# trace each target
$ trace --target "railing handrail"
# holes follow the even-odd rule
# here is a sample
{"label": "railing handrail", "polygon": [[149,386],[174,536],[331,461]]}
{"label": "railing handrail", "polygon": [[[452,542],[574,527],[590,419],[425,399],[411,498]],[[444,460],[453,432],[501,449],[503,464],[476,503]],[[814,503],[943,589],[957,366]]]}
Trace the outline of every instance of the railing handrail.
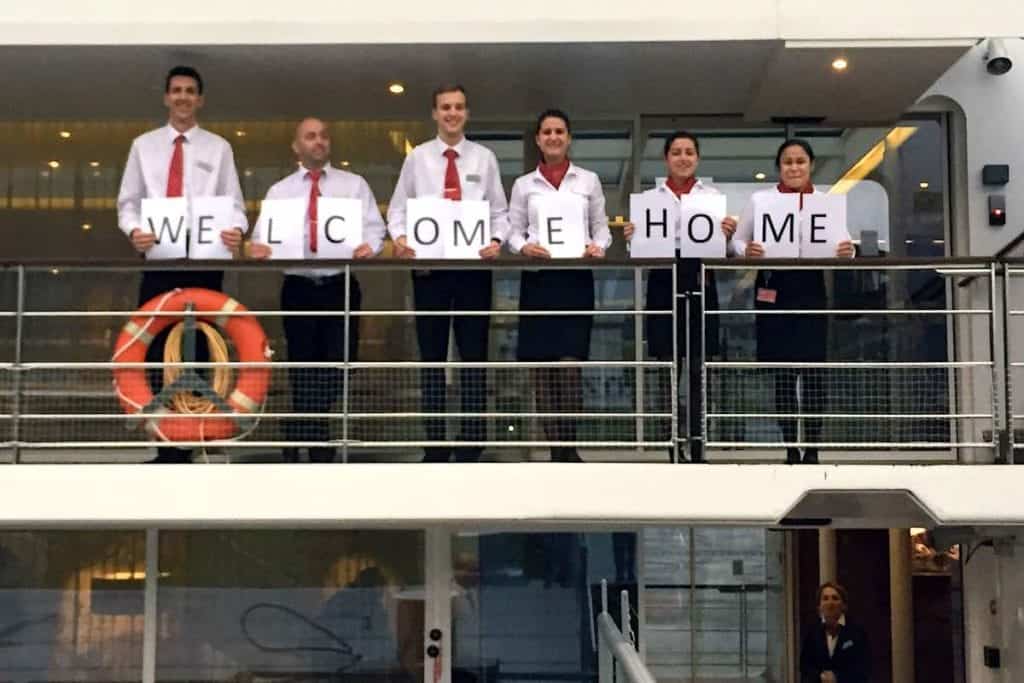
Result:
{"label": "railing handrail", "polygon": [[[608,612],[608,583],[606,579],[601,580],[601,611],[596,618],[598,629],[599,655],[599,683],[611,683],[614,677],[608,666],[614,666],[617,661],[628,683],[656,683],[654,676],[650,673],[630,639],[626,637]],[[622,590],[620,594],[620,621],[631,633],[630,621],[631,615],[628,591]],[[605,647],[608,651],[601,651]],[[610,662],[607,655],[611,655]]]}

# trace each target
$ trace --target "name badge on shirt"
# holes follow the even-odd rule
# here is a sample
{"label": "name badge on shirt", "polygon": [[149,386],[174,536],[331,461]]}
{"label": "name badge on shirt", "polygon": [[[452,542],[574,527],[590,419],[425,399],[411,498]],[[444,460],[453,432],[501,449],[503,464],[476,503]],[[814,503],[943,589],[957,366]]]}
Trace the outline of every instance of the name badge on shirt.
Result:
{"label": "name badge on shirt", "polygon": [[213,173],[213,165],[204,161],[198,160],[195,162],[195,166],[209,173]]}
{"label": "name badge on shirt", "polygon": [[465,177],[466,182],[478,183],[481,182],[481,176],[478,174],[467,174]]}
{"label": "name badge on shirt", "polygon": [[756,301],[763,303],[768,303],[772,304],[776,303],[777,297],[777,290],[765,288],[757,288]]}

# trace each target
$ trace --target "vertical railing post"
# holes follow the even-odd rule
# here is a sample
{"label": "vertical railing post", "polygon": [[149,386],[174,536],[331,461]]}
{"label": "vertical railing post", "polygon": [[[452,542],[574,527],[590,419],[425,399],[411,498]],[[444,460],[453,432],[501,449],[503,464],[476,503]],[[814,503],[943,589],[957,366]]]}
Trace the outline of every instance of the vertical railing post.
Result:
{"label": "vertical railing post", "polygon": [[992,261],[989,265],[989,335],[989,351],[991,367],[991,407],[992,413],[991,432],[993,461],[1008,462],[1006,454],[1002,452],[1003,437],[1001,427],[1002,423],[1000,410],[999,389],[999,377],[997,355],[996,337],[998,333],[997,326],[996,304],[997,300],[997,283],[996,262]]}
{"label": "vertical railing post", "polygon": [[342,377],[343,381],[342,402],[342,462],[348,464],[349,432],[349,401],[351,376],[350,375],[350,326],[352,322],[351,309],[351,292],[352,282],[350,265],[346,264],[344,268],[344,280],[345,290],[344,305],[343,364]]}
{"label": "vertical railing post", "polygon": [[641,292],[643,288],[643,270],[638,266],[633,268],[634,304],[633,320],[634,332],[634,359],[637,363],[634,374],[635,394],[635,411],[637,415],[635,419],[635,425],[637,446],[636,450],[638,454],[643,452],[645,439],[645,421],[643,416],[645,412],[645,387],[646,373],[645,369],[641,364],[644,358],[643,347],[643,324],[645,320],[642,314],[643,308]]}
{"label": "vertical railing post", "polygon": [[1009,264],[1003,263],[1002,319],[1004,376],[1005,385],[1004,390],[1005,401],[1004,411],[1007,436],[1006,441],[1006,461],[1010,464],[1015,464],[1015,434],[1013,388],[1013,355],[1010,348],[1010,336],[1011,308],[1009,291],[1011,286],[1011,268]]}
{"label": "vertical railing post", "polygon": [[679,389],[678,384],[681,367],[679,352],[678,325],[679,306],[678,277],[679,260],[677,257],[673,262],[671,273],[671,288],[672,294],[671,303],[672,365],[670,369],[670,399],[671,425],[670,430],[672,446],[672,463],[679,463]]}
{"label": "vertical railing post", "polygon": [[12,382],[11,437],[13,452],[13,463],[17,464],[20,460],[21,438],[20,421],[22,389],[22,372],[25,301],[26,297],[25,286],[25,265],[17,265],[17,271],[15,333],[15,339]]}
{"label": "vertical railing post", "polygon": [[148,528],[145,532],[145,564],[143,630],[142,683],[156,683],[156,663],[159,619],[158,618],[159,558],[159,531],[155,528]]}

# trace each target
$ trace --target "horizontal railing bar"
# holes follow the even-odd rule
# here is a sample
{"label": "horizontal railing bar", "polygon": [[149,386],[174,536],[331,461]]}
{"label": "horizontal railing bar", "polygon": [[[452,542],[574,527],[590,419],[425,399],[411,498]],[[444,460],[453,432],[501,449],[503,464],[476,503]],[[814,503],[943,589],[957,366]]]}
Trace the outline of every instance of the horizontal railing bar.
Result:
{"label": "horizontal railing bar", "polygon": [[673,445],[670,440],[657,441],[497,441],[366,441],[351,439],[347,441],[234,441],[229,440],[211,441],[87,441],[41,442],[20,441],[15,443],[22,448],[54,449],[69,448],[129,448],[152,447],[193,448],[209,447],[224,448],[249,448],[328,447],[395,448],[460,447],[492,447],[515,448],[554,447],[602,448],[667,448]]}
{"label": "horizontal railing bar", "polygon": [[994,415],[981,413],[977,414],[915,414],[909,413],[901,414],[829,413],[707,413],[708,419],[719,418],[805,418],[824,419],[828,418],[835,419],[991,419]]}
{"label": "horizontal railing bar", "polygon": [[993,361],[900,362],[896,361],[843,361],[821,362],[772,362],[750,361],[709,361],[704,364],[709,368],[759,368],[763,369],[786,368],[838,368],[842,369],[927,368],[987,367],[992,367]]}
{"label": "horizontal railing bar", "polygon": [[[672,315],[672,310],[617,309],[569,310],[524,310],[516,309],[427,311],[421,310],[390,310],[349,310],[349,317],[398,317],[483,316],[534,317],[567,316],[633,316]],[[185,315],[180,311],[41,311],[26,311],[22,315],[27,318],[98,318],[112,317],[125,318],[132,317],[159,318],[164,317],[181,318]],[[347,314],[342,310],[283,311],[279,310],[238,310],[229,312],[213,311],[196,312],[194,317],[208,319],[238,317],[343,317]]]}
{"label": "horizontal railing bar", "polygon": [[924,441],[902,442],[800,442],[787,441],[765,442],[745,442],[707,441],[706,448],[730,448],[738,450],[750,448],[767,449],[778,449],[791,447],[810,448],[842,448],[868,450],[891,449],[946,448],[962,448],[966,447],[985,448],[995,448],[996,444],[989,442],[934,442]]}
{"label": "horizontal railing bar", "polygon": [[[167,417],[175,419],[217,419],[221,418],[260,419],[309,419],[344,420],[346,413],[295,413],[285,412],[263,413],[225,413],[221,412],[201,413],[164,413],[111,413],[107,414],[93,413],[21,413],[18,418],[28,420],[76,420],[89,421],[112,420],[157,420]],[[492,419],[523,418],[633,419],[640,418],[673,418],[672,413],[601,412],[561,413],[497,412],[493,413],[485,412],[472,413],[460,412],[400,412],[396,413],[382,412],[372,413],[347,413],[349,419],[369,419],[469,418]],[[0,415],[0,419],[11,419],[11,415]]]}
{"label": "horizontal railing bar", "polygon": [[777,309],[736,309],[720,310],[704,310],[705,315],[712,316],[750,315],[906,315],[989,315],[993,313],[993,309],[839,309],[791,309],[787,310]]}
{"label": "horizontal railing bar", "polygon": [[19,365],[10,364],[8,369],[22,370],[89,369],[128,369],[173,367],[178,368],[214,368],[218,367],[239,368],[296,368],[329,369],[418,368],[539,368],[564,367],[655,367],[669,368],[675,365],[670,361],[444,361],[431,362],[421,361],[310,362],[270,361],[234,362],[116,362],[107,361],[103,362],[41,362],[23,363]]}

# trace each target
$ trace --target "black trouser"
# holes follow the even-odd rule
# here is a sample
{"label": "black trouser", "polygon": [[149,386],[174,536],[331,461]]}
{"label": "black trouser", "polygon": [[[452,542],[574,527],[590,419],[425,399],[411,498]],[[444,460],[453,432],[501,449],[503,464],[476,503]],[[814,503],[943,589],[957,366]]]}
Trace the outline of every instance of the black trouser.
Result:
{"label": "black trouser", "polygon": [[[415,308],[420,311],[490,310],[492,305],[492,274],[485,270],[460,271],[454,270],[412,271]],[[453,325],[459,357],[463,362],[478,362],[487,360],[489,316],[416,316],[416,329],[421,359],[425,362],[443,362],[448,358],[449,328]],[[461,412],[466,413],[484,413],[486,408],[486,371],[480,368],[460,369]],[[421,406],[424,413],[443,413],[446,408],[446,391],[444,373],[442,368],[423,368],[421,372]],[[483,442],[486,437],[486,421],[482,418],[462,418],[460,440]],[[445,420],[441,418],[427,418],[424,423],[427,441],[447,441]],[[443,447],[425,448],[424,462],[447,462],[451,455],[451,449]],[[456,461],[474,461],[480,459],[481,446],[456,449]]]}
{"label": "black trouser", "polygon": [[[289,362],[320,363],[344,362],[345,358],[345,317],[340,314],[336,316],[284,316],[283,322]],[[327,413],[344,391],[344,371],[339,368],[312,367],[308,368],[288,368],[293,411],[297,413]],[[333,276],[320,278],[289,275],[285,277],[281,293],[281,310],[286,311],[344,311],[347,285],[343,274]],[[295,418],[283,424],[287,441],[312,441],[325,442],[331,439],[330,421],[326,418]],[[357,318],[350,318],[348,338],[348,361],[357,360],[359,329]],[[310,448],[310,461],[333,461],[333,448],[321,447]],[[350,310],[357,311],[361,309],[361,288],[353,277],[349,302]]]}
{"label": "black trouser", "polygon": [[[774,379],[775,407],[778,412],[789,414],[806,413],[821,414],[825,403],[825,377],[821,368],[786,368],[774,370]],[[819,440],[822,428],[822,419],[818,417],[802,417],[804,425],[804,440],[813,443]],[[797,418],[779,418],[778,422],[784,441],[792,443],[798,441]],[[798,403],[797,384],[798,376],[800,380],[800,400]]]}
{"label": "black trouser", "polygon": [[[222,289],[223,271],[201,271],[179,270],[177,271],[144,271],[140,285],[139,300],[140,307],[151,299],[176,288],[202,288],[218,291]],[[146,362],[162,362],[167,338],[174,325],[169,325],[155,337],[147,349],[145,358]],[[183,449],[167,447],[159,447],[155,463],[188,463],[191,459],[191,449]],[[209,360],[208,346],[205,336],[197,331],[194,362],[205,362]],[[146,371],[147,378],[154,395],[158,394],[163,386],[163,370],[159,368],[151,368]]]}

